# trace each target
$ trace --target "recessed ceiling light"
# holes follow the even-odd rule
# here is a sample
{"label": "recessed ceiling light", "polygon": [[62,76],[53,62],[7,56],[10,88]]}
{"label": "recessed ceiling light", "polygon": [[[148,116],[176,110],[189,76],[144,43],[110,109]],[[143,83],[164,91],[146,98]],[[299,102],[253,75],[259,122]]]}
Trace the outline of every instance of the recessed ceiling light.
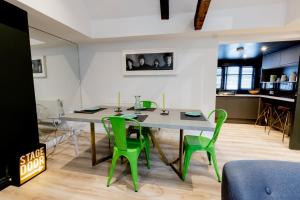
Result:
{"label": "recessed ceiling light", "polygon": [[247,57],[247,55],[245,54],[243,54],[243,58],[246,59]]}
{"label": "recessed ceiling light", "polygon": [[268,48],[267,46],[262,46],[261,49],[261,51],[265,52]]}

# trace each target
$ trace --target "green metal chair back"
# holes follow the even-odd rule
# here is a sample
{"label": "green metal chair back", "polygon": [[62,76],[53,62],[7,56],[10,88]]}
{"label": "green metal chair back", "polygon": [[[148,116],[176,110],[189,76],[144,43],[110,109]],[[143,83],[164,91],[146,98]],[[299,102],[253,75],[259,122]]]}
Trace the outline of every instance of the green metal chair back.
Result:
{"label": "green metal chair back", "polygon": [[157,108],[157,103],[150,100],[143,100],[142,102],[141,100],[141,105],[145,108]]}
{"label": "green metal chair back", "polygon": [[215,113],[217,116],[216,126],[214,131],[213,136],[207,146],[207,148],[211,147],[216,142],[222,127],[222,126],[226,120],[228,115],[226,111],[222,109],[217,109],[215,110],[214,110],[209,114],[208,119]]}
{"label": "green metal chair back", "polygon": [[[125,118],[120,116],[112,116],[108,117],[103,117],[101,121],[107,133],[109,138],[111,138],[110,130],[107,128],[106,121],[109,120],[112,126],[112,130],[114,135],[114,142],[117,148],[122,151],[126,151],[127,150],[127,146],[126,127],[126,121],[132,121],[139,130],[141,136],[141,133],[142,129],[140,124],[137,120]],[[140,144],[142,144],[142,139],[140,136]]]}
{"label": "green metal chair back", "polygon": [[112,126],[112,130],[114,134],[114,141],[116,146],[121,150],[127,150],[126,132],[126,123],[124,118],[120,117],[115,117],[115,116],[113,117],[109,117],[110,122]]}

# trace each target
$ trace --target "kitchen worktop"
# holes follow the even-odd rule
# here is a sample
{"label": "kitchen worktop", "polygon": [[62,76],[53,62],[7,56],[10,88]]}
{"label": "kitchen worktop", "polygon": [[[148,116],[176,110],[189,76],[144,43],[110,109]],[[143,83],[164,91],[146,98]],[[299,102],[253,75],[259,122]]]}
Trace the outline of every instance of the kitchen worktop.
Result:
{"label": "kitchen worktop", "polygon": [[260,97],[259,93],[258,95],[246,94],[224,94],[226,95],[220,94],[216,94],[217,97]]}
{"label": "kitchen worktop", "polygon": [[295,99],[286,97],[273,96],[269,95],[257,94],[258,95],[246,94],[230,94],[222,95],[216,94],[217,97],[243,97],[260,98],[265,98],[277,100],[291,102],[295,102]]}

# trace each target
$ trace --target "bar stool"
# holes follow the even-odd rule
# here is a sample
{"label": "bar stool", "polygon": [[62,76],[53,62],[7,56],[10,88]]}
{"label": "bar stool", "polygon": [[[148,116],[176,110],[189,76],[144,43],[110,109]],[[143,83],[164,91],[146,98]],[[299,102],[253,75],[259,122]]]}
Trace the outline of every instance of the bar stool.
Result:
{"label": "bar stool", "polygon": [[[259,115],[255,123],[256,126],[260,120],[264,120],[265,124],[265,130],[266,132],[266,127],[269,126],[270,126],[273,114],[273,111],[272,104],[268,103],[263,103],[264,110],[263,108],[262,112]],[[269,135],[269,132],[268,133]]]}
{"label": "bar stool", "polygon": [[282,106],[278,106],[277,110],[274,110],[274,116],[275,114],[274,120],[271,124],[269,131],[269,134],[272,128],[276,128],[282,131],[283,133],[282,142],[284,142],[284,138],[286,134],[289,135],[289,132],[288,132],[290,125],[291,109],[288,107]]}

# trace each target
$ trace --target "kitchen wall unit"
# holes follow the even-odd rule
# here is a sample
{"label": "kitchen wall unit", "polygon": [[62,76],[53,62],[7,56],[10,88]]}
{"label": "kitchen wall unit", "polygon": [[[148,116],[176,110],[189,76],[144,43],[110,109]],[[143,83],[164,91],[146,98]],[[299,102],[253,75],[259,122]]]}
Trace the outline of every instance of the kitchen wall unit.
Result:
{"label": "kitchen wall unit", "polygon": [[275,52],[277,53],[274,53],[263,56],[262,64],[262,68],[265,69],[275,68],[280,66],[280,52]]}
{"label": "kitchen wall unit", "polygon": [[296,64],[296,66],[299,62],[300,48],[300,46],[294,46],[296,47],[292,47],[288,49],[282,51],[281,54],[280,65],[283,66],[288,66]]}
{"label": "kitchen wall unit", "polygon": [[299,45],[277,52],[273,53],[263,56],[262,67],[262,69],[268,69],[281,67],[285,66],[298,65],[299,61],[300,49],[300,45]]}

